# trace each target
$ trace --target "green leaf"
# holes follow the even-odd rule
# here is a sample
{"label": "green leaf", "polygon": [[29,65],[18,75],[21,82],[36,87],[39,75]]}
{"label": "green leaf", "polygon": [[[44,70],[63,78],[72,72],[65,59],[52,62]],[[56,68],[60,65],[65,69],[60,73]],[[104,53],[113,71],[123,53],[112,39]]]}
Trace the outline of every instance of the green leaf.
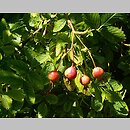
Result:
{"label": "green leaf", "polygon": [[34,88],[30,85],[32,84],[27,83],[24,88],[24,91],[26,95],[26,99],[29,103],[34,104],[35,104],[35,93]]}
{"label": "green leaf", "polygon": [[[38,93],[39,94],[35,94],[35,104],[37,104],[41,102],[44,97]],[[34,97],[29,97],[33,99],[29,100],[33,103],[34,103]]]}
{"label": "green leaf", "polygon": [[107,27],[108,32],[112,34],[115,38],[119,38],[119,40],[125,40],[125,35],[123,31],[121,31],[123,30],[118,28],[118,27],[108,26],[110,27]]}
{"label": "green leaf", "polygon": [[106,44],[104,45],[102,50],[105,55],[105,60],[109,63],[113,61],[113,57],[114,57],[113,53],[112,48],[109,48],[111,47]]}
{"label": "green leaf", "polygon": [[116,114],[116,115],[124,117],[128,115],[129,110],[127,104],[123,101],[117,101],[115,102],[114,102],[113,106],[115,110]]}
{"label": "green leaf", "polygon": [[63,108],[65,112],[69,112],[71,110],[73,103],[73,101],[68,101],[70,102],[65,102]]}
{"label": "green leaf", "polygon": [[105,25],[103,26],[107,25],[110,20],[115,16],[117,15],[113,13],[104,13],[102,14],[101,15],[101,25]]}
{"label": "green leaf", "polygon": [[110,26],[106,26],[108,27],[103,28],[101,32],[106,39],[111,43],[120,42],[125,40],[126,38],[124,31],[122,31],[122,29],[117,28],[119,27]]}
{"label": "green leaf", "polygon": [[[23,48],[26,50],[24,50],[26,55],[28,59],[29,60],[34,59],[40,63],[40,64],[45,63],[48,61],[50,61],[50,57],[48,52],[44,53],[43,49],[42,48],[39,52],[39,50],[35,50],[32,48]],[[35,63],[34,62],[34,64],[35,64]]]}
{"label": "green leaf", "polygon": [[69,92],[69,96],[68,94],[70,100],[77,101],[79,98],[78,94],[74,92]]}
{"label": "green leaf", "polygon": [[64,49],[66,44],[67,44],[69,43],[58,40],[54,40],[56,41],[52,41],[49,45],[49,53],[52,59],[53,59],[53,63],[54,62],[60,59],[63,53],[63,49]]}
{"label": "green leaf", "polygon": [[104,91],[103,90],[101,94],[102,100],[102,104],[104,101],[106,96]]}
{"label": "green leaf", "polygon": [[[67,43],[71,42],[70,37],[70,35],[68,31],[63,31],[65,32],[58,32],[58,34],[54,35],[53,40],[56,40],[56,42],[60,42]],[[63,46],[64,46],[64,45],[63,44]]]}
{"label": "green leaf", "polygon": [[102,94],[101,96],[102,92],[96,85],[95,87],[95,98],[101,102],[103,101],[102,98]]}
{"label": "green leaf", "polygon": [[5,44],[9,42],[10,43],[12,39],[11,35],[12,35],[10,31],[11,30],[4,30],[3,33],[3,41]]}
{"label": "green leaf", "polygon": [[57,104],[58,102],[58,97],[53,94],[49,94],[51,95],[46,96],[46,98],[45,98],[48,103],[51,104]]}
{"label": "green leaf", "polygon": [[103,108],[103,104],[97,99],[92,97],[91,101],[91,105],[94,110],[98,112],[102,110]]}
{"label": "green leaf", "polygon": [[12,38],[11,43],[12,45],[17,46],[21,46],[21,38],[22,36],[17,33],[15,33],[11,35]]}
{"label": "green leaf", "polygon": [[61,53],[62,49],[61,43],[57,43],[59,44],[56,44],[56,56],[57,56]]}
{"label": "green leaf", "polygon": [[[77,21],[77,24],[74,25],[75,26],[75,30],[79,31],[78,30],[87,30],[87,25],[86,24],[88,24],[85,21],[82,21],[81,22],[80,21],[79,22]],[[77,29],[79,29],[77,30]]]}
{"label": "green leaf", "polygon": [[9,109],[11,108],[12,103],[12,99],[7,95],[2,95],[2,97],[1,102],[3,107],[8,110]]}
{"label": "green leaf", "polygon": [[41,16],[40,18],[40,13],[31,13],[30,16],[29,25],[32,27],[38,28],[40,24],[42,21]]}
{"label": "green leaf", "polygon": [[49,45],[49,54],[51,57],[51,58],[55,60],[56,58],[56,43],[52,41],[51,41]]}
{"label": "green leaf", "polygon": [[14,100],[13,99],[11,110],[16,111],[20,111],[24,104],[24,100],[23,102],[19,101],[21,102]]}
{"label": "green leaf", "polygon": [[94,118],[96,116],[96,112],[94,110],[90,110],[88,113],[87,118]]}
{"label": "green leaf", "polygon": [[50,61],[50,57],[48,53],[45,54],[45,53],[41,54],[36,54],[38,55],[34,58],[41,64],[44,63],[48,61]]}
{"label": "green leaf", "polygon": [[38,113],[38,118],[45,118],[46,117],[48,113],[48,109],[46,104],[45,103],[41,103],[38,107],[38,111],[37,109]]}
{"label": "green leaf", "polygon": [[[3,85],[1,83],[0,85],[0,93],[4,92],[1,90],[3,89]],[[1,97],[0,95],[0,99],[1,101]]]}
{"label": "green leaf", "polygon": [[13,90],[8,90],[10,91],[6,92],[6,96],[7,95],[17,101],[22,102],[23,101],[25,96],[23,90],[19,89],[21,90],[11,89]]}
{"label": "green leaf", "polygon": [[122,95],[118,92],[107,90],[104,91],[105,95],[105,96],[108,101],[112,103],[118,101],[122,101]]}
{"label": "green leaf", "polygon": [[9,84],[13,86],[14,87],[19,88],[23,86],[23,81],[19,76],[15,74],[10,71],[4,70],[0,70],[0,82],[3,83]]}
{"label": "green leaf", "polygon": [[61,61],[59,68],[58,67],[59,72],[64,73],[64,72],[66,68],[65,64],[64,66],[64,61],[65,60]]}
{"label": "green leaf", "polygon": [[38,42],[43,43],[45,42],[44,36],[41,32],[38,32],[34,35],[34,39],[35,43],[40,43]]}
{"label": "green leaf", "polygon": [[57,61],[59,58],[61,58],[61,55],[63,51],[63,48],[64,50],[66,46],[70,41],[68,34],[68,32],[60,32],[56,35],[54,35],[49,45],[49,50],[50,56],[54,59],[55,57]]}
{"label": "green leaf", "polygon": [[98,64],[104,64],[105,62],[105,57],[99,55],[95,55],[94,58],[97,60]]}
{"label": "green leaf", "polygon": [[17,72],[15,73],[21,74],[25,76],[28,71],[29,71],[29,67],[26,63],[21,60],[15,60],[11,59],[7,61],[8,66],[11,66],[9,67]]}
{"label": "green leaf", "polygon": [[63,18],[64,19],[57,20],[54,24],[53,32],[57,32],[61,30],[65,25],[66,24],[66,20]]}
{"label": "green leaf", "polygon": [[64,76],[63,79],[65,85],[67,89],[67,90],[71,91],[75,91],[74,90],[76,86],[74,80],[68,81]]}
{"label": "green leaf", "polygon": [[34,88],[35,89],[39,90],[37,89],[43,89],[44,88],[44,84],[43,80],[45,80],[41,78],[43,77],[37,73],[39,72],[34,72],[32,71],[28,73],[28,76],[29,82]]}
{"label": "green leaf", "polygon": [[123,87],[122,84],[115,80],[112,79],[108,82],[110,83],[106,86],[108,86],[110,90],[118,91],[122,90]]}
{"label": "green leaf", "polygon": [[5,19],[6,18],[2,18],[0,22],[0,28],[1,30],[0,35],[2,35],[3,30],[4,30],[8,29],[8,25]]}
{"label": "green leaf", "polygon": [[57,105],[60,106],[64,104],[64,103],[69,99],[65,97],[68,97],[64,94],[59,94],[58,97],[58,101]]}
{"label": "green leaf", "polygon": [[9,56],[13,54],[15,50],[15,48],[14,47],[10,45],[8,45],[1,47],[1,48],[6,56]]}
{"label": "green leaf", "polygon": [[0,61],[1,61],[3,57],[1,53],[0,54]]}
{"label": "green leaf", "polygon": [[11,31],[15,31],[21,28],[24,28],[25,26],[23,22],[24,21],[19,21],[21,22],[11,23],[9,25]]}
{"label": "green leaf", "polygon": [[[81,49],[77,44],[74,46],[75,51],[74,62],[76,65],[82,65],[83,64],[83,60],[84,60],[82,56]],[[72,61],[73,59],[73,51],[72,50],[69,52],[69,56]]]}
{"label": "green leaf", "polygon": [[120,61],[117,67],[123,71],[124,71],[125,76],[126,74],[130,74],[130,66],[129,61],[125,60],[126,61]]}
{"label": "green leaf", "polygon": [[3,33],[3,43],[5,44],[9,44],[10,43],[15,46],[20,46],[21,44],[21,39],[22,35],[20,35],[17,33],[13,33],[9,30],[4,30]]}
{"label": "green leaf", "polygon": [[84,87],[80,82],[80,77],[82,76],[82,72],[79,70],[77,70],[77,75],[75,79],[74,80],[76,87],[78,92],[83,92]]}
{"label": "green leaf", "polygon": [[113,102],[113,97],[111,93],[112,92],[106,91],[104,91],[106,99],[110,102]]}
{"label": "green leaf", "polygon": [[104,87],[104,83],[106,83],[110,81],[111,79],[111,74],[109,72],[105,72],[102,77],[102,80],[105,82],[102,84]]}
{"label": "green leaf", "polygon": [[100,17],[99,13],[90,13],[86,14],[86,16],[87,24],[92,28],[97,29],[100,25]]}
{"label": "green leaf", "polygon": [[79,106],[75,108],[76,110],[76,114],[79,118],[83,118],[84,114],[83,116],[83,111],[81,107]]}
{"label": "green leaf", "polygon": [[[42,75],[42,81],[44,85],[47,85],[49,83],[48,74],[50,72],[54,70],[55,69],[53,64],[49,62],[46,64],[45,63],[41,71]],[[49,87],[49,86],[48,85],[48,87]]]}
{"label": "green leaf", "polygon": [[45,64],[42,69],[42,74],[43,72],[45,76],[50,72],[54,70],[55,68],[53,64],[49,62]]}
{"label": "green leaf", "polygon": [[122,81],[122,83],[125,89],[127,89],[130,93],[130,86],[129,88],[130,82],[130,76],[125,77]]}

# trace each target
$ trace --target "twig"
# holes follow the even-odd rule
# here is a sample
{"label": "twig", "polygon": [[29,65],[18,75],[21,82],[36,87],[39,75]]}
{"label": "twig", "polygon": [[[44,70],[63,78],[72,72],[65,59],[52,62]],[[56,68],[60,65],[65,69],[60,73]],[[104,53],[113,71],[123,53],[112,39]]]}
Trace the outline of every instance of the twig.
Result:
{"label": "twig", "polygon": [[79,37],[79,36],[76,35],[76,36],[80,42],[86,49],[87,50],[90,57],[93,63],[94,67],[96,67],[96,65],[90,51],[85,45]]}

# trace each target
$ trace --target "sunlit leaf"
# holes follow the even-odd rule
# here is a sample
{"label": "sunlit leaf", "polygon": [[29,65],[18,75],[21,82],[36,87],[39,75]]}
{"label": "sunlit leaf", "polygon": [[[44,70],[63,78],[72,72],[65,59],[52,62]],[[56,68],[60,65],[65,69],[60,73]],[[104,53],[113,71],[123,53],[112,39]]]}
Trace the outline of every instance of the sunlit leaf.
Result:
{"label": "sunlit leaf", "polygon": [[110,90],[118,91],[122,90],[123,87],[122,84],[115,80],[112,79],[108,82],[110,83],[106,86],[108,86]]}
{"label": "sunlit leaf", "polygon": [[124,117],[128,115],[128,111],[129,111],[127,104],[123,101],[116,101],[118,102],[114,102],[113,106],[117,115]]}
{"label": "sunlit leaf", "polygon": [[2,97],[1,102],[3,107],[8,110],[9,109],[11,108],[12,103],[12,99],[7,95],[2,95]]}
{"label": "sunlit leaf", "polygon": [[54,25],[53,32],[57,32],[61,30],[65,25],[66,24],[66,20],[65,19],[61,19],[57,21],[54,23]]}

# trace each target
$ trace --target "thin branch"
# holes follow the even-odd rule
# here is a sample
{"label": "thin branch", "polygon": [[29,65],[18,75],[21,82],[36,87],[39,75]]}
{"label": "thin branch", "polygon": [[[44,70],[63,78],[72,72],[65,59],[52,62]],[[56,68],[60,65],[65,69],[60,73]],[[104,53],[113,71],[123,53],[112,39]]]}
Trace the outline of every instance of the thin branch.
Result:
{"label": "thin branch", "polygon": [[105,21],[97,30],[99,31],[108,21],[114,17],[117,13],[115,13]]}
{"label": "thin branch", "polygon": [[95,68],[96,66],[96,65],[90,51],[85,45],[79,37],[79,36],[76,35],[76,36],[80,42],[86,49],[87,50],[90,57],[94,66]]}

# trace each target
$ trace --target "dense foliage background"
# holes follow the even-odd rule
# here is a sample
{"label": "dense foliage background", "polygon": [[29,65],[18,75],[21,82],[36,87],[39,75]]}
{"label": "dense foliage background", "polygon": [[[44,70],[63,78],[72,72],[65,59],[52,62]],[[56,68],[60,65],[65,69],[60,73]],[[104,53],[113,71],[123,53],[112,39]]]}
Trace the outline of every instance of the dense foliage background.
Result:
{"label": "dense foliage background", "polygon": [[[130,103],[130,35],[130,14],[108,13],[82,13],[77,14],[75,13],[65,14],[61,13],[57,14],[53,13],[32,13],[20,14],[0,14],[0,118],[11,117],[23,118],[30,117],[28,118],[56,117],[60,118],[67,117],[83,118],[98,117],[104,117],[108,118],[113,117],[130,117],[129,113]],[[72,55],[72,26],[75,31],[74,44],[74,61],[77,72],[77,77],[69,82],[65,79],[64,72],[67,68],[71,66],[73,58]],[[105,73],[100,80],[93,78],[92,74],[93,64],[92,59],[94,59],[94,63],[104,69]],[[60,79],[56,82],[54,84],[49,81],[48,76],[49,72],[55,69],[57,67],[60,74]],[[79,81],[80,77],[83,73],[87,73],[92,81],[88,84],[87,89]]]}

